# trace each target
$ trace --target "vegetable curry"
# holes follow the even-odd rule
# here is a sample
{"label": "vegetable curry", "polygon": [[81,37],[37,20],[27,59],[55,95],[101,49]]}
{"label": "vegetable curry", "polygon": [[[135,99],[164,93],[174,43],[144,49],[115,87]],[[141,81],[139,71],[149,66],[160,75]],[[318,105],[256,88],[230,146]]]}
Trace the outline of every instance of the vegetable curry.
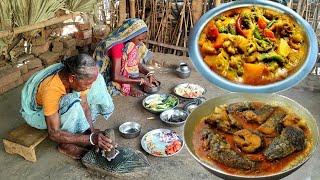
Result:
{"label": "vegetable curry", "polygon": [[295,20],[290,17],[289,15],[272,10],[254,6],[234,9],[223,13],[210,20],[201,33],[198,43],[204,62],[216,73],[234,82],[252,85],[260,85],[269,84],[284,79],[296,71],[299,66],[304,62],[308,48],[305,33]]}

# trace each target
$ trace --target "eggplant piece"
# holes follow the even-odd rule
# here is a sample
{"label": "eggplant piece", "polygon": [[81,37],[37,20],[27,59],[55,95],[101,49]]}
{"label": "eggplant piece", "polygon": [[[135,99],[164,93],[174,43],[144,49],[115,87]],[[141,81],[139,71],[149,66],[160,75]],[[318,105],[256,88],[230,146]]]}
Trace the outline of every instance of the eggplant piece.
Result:
{"label": "eggplant piece", "polygon": [[282,126],[281,121],[282,123],[283,118],[286,116],[286,112],[282,109],[278,107],[278,108],[275,109],[273,113],[266,121],[266,122],[259,126],[257,130],[266,135],[268,135],[272,137],[276,136],[276,134],[281,132]]}
{"label": "eggplant piece", "polygon": [[255,162],[250,160],[246,157],[239,154],[233,150],[232,151],[231,147],[221,136],[217,134],[213,131],[208,129],[204,129],[202,133],[202,137],[204,141],[205,148],[210,151],[208,155],[211,158],[229,167],[247,170],[251,170],[256,168],[256,164]]}
{"label": "eggplant piece", "polygon": [[305,136],[304,132],[300,128],[294,127],[288,126],[290,127],[286,127],[282,132],[281,135],[273,139],[271,143],[264,152],[264,154],[268,160],[272,160],[282,158],[287,156],[291,154],[296,151],[299,151],[304,149],[306,145],[305,142]]}
{"label": "eggplant piece", "polygon": [[257,134],[246,129],[242,129],[234,133],[233,139],[237,147],[238,147],[243,151],[248,153],[252,153],[254,152],[262,146],[262,141],[261,137]]}

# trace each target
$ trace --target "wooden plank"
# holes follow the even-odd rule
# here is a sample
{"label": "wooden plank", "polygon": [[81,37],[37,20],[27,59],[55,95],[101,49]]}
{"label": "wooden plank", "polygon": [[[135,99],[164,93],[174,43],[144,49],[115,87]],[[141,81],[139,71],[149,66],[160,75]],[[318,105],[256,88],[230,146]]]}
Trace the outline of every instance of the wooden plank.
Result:
{"label": "wooden plank", "polygon": [[188,51],[188,49],[183,47],[176,46],[167,44],[154,41],[150,40],[148,40],[147,43],[150,44],[163,47],[172,49],[177,50],[184,51]]}
{"label": "wooden plank", "polygon": [[76,12],[74,13],[62,16],[49,19],[45,21],[40,22],[35,24],[22,26],[11,29],[13,30],[8,30],[0,31],[0,38],[6,37],[9,36],[13,36],[22,33],[38,29],[44,28],[44,27],[53,25],[64,21],[68,19],[71,19],[75,17],[80,15],[80,12]]}
{"label": "wooden plank", "polygon": [[9,133],[5,139],[14,143],[16,143],[29,148],[32,148],[36,146],[48,136],[48,135],[47,131],[43,130],[36,129],[26,124],[23,124],[16,129],[10,132]]}

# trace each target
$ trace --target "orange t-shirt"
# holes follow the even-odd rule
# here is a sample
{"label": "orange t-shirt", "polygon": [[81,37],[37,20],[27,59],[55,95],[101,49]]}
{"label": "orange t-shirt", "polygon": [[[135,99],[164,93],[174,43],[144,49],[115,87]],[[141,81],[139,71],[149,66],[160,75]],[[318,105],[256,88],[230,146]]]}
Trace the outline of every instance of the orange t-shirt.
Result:
{"label": "orange t-shirt", "polygon": [[[44,79],[40,84],[37,91],[36,97],[36,101],[39,106],[42,106],[43,110],[45,116],[49,116],[54,114],[54,113],[58,112],[61,97],[67,94],[66,89],[60,78],[58,74],[54,74]],[[82,92],[81,91],[81,96],[85,95],[89,91],[87,90]]]}

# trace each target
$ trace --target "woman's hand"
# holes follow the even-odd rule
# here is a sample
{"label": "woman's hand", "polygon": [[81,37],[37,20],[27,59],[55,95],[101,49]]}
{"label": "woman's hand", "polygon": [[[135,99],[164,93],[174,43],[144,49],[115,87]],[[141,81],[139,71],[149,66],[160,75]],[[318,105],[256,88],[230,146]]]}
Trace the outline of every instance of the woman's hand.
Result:
{"label": "woman's hand", "polygon": [[105,136],[104,136],[102,132],[98,132],[100,133],[94,133],[92,138],[93,143],[100,148],[109,152],[113,148],[112,141],[111,139]]}
{"label": "woman's hand", "polygon": [[157,80],[153,74],[146,77],[148,78],[150,84],[152,85],[159,86],[160,85],[160,81]]}

